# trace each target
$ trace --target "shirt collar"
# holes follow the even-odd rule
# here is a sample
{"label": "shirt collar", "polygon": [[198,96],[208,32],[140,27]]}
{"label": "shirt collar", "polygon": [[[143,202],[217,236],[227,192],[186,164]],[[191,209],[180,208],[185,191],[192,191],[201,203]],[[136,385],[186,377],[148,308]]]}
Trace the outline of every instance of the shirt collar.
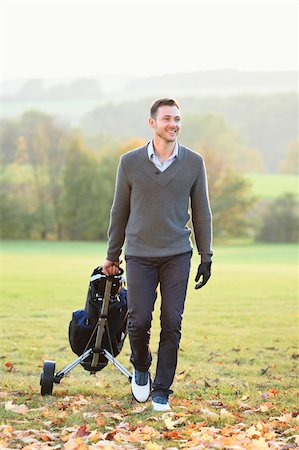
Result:
{"label": "shirt collar", "polygon": [[[149,159],[151,159],[156,155],[155,152],[154,147],[152,139],[148,144],[147,149]],[[177,157],[178,157],[178,150],[179,146],[177,141],[176,140],[175,146],[173,152],[170,157],[172,158]]]}

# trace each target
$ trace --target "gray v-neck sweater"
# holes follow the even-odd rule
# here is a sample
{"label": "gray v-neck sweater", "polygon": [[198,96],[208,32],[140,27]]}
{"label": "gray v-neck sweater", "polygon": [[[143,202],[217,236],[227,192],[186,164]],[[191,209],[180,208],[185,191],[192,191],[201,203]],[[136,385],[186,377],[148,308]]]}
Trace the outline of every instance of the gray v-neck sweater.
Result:
{"label": "gray v-neck sweater", "polygon": [[196,245],[202,261],[209,262],[212,256],[211,241],[212,237],[211,212],[209,203],[205,168],[203,158],[197,153],[179,144],[178,156],[175,160],[164,172],[160,172],[148,158],[146,146],[130,151],[122,156],[117,170],[115,193],[110,215],[110,223],[108,233],[109,239],[108,243],[107,260],[118,261],[125,241],[125,255],[147,257],[170,256],[190,251],[192,247],[190,236],[191,231],[187,224],[191,215]]}

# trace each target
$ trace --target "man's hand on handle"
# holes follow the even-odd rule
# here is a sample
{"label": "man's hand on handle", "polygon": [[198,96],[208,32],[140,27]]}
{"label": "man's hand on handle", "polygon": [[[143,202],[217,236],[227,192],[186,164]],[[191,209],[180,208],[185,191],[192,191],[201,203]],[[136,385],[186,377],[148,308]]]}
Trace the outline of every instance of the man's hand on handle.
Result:
{"label": "man's hand on handle", "polygon": [[119,271],[119,262],[114,262],[106,259],[103,263],[102,265],[102,269],[103,273],[107,276],[112,275],[118,275]]}
{"label": "man's hand on handle", "polygon": [[204,286],[208,281],[211,275],[211,262],[202,262],[198,267],[197,274],[195,278],[195,283],[196,281],[197,283],[202,275],[202,281],[197,284],[196,283],[195,289],[198,289]]}

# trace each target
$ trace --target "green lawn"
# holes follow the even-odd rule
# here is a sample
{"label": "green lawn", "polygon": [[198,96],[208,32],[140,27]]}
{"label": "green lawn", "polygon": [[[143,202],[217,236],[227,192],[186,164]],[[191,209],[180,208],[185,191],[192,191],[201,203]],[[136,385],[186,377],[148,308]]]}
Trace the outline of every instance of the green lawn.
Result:
{"label": "green lawn", "polygon": [[[296,362],[298,358],[297,299],[297,250],[295,245],[245,244],[243,245],[215,246],[212,279],[202,290],[194,291],[194,278],[198,260],[194,255],[184,318],[178,372],[183,374],[174,382],[173,409],[178,418],[184,407],[192,412],[188,417],[189,424],[204,421],[209,425],[221,426],[242,422],[248,427],[259,420],[266,421],[272,417],[295,412],[296,406]],[[60,415],[62,399],[68,396],[71,400],[81,394],[89,402],[77,412],[63,416],[56,429],[88,422],[92,430],[98,426],[91,414],[106,409],[112,414],[121,413],[131,424],[142,420],[159,430],[159,425],[152,417],[150,403],[146,403],[146,409],[137,415],[133,413],[137,406],[131,399],[130,386],[126,378],[110,365],[93,378],[79,366],[54,387],[54,397],[42,398],[39,394],[39,376],[44,359],[55,359],[57,371],[76,358],[68,344],[68,325],[73,311],[84,306],[89,276],[95,266],[104,260],[106,244],[102,243],[14,242],[1,242],[0,366],[1,387],[0,406],[0,423],[12,424],[15,429],[36,428],[53,429],[53,424],[40,416],[41,407]],[[9,401],[27,405],[29,412],[25,417],[5,409],[5,404]],[[155,362],[158,337],[158,309],[156,307],[152,337],[152,348]],[[118,359],[130,368],[128,339]],[[115,420],[104,416],[103,430],[115,427]],[[233,415],[222,417],[216,405],[216,400]],[[175,443],[170,440],[160,448],[175,447]],[[245,402],[249,408],[244,410],[239,406]],[[272,388],[276,391],[273,399],[269,392]],[[265,401],[269,405],[258,409]],[[206,410],[216,414],[207,416]],[[14,364],[11,371],[7,362]]]}
{"label": "green lawn", "polygon": [[246,176],[252,183],[252,189],[253,193],[258,199],[262,199],[273,200],[279,197],[285,193],[293,193],[299,201],[299,188],[298,177],[297,175],[275,174],[251,173],[250,174],[246,174]]}

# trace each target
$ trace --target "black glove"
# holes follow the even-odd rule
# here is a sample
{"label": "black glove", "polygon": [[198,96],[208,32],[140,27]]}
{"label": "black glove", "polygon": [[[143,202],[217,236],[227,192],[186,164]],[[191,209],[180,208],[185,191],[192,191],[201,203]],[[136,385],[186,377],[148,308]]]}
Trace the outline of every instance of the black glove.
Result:
{"label": "black glove", "polygon": [[201,283],[200,281],[197,285],[196,283],[195,289],[198,289],[202,287],[206,284],[209,279],[211,275],[211,262],[202,262],[198,267],[197,274],[195,278],[195,282],[198,282],[201,276],[203,277]]}

